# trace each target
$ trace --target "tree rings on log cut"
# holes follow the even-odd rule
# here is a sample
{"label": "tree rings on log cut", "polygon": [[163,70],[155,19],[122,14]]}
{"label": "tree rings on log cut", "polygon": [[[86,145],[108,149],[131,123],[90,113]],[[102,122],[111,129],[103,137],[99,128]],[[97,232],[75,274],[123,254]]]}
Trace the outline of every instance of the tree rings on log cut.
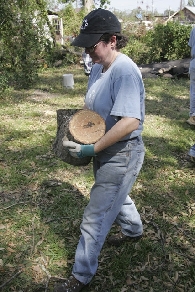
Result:
{"label": "tree rings on log cut", "polygon": [[98,114],[91,110],[85,109],[77,112],[71,117],[69,124],[69,130],[71,134],[74,138],[77,141],[84,144],[92,144],[98,141],[105,133],[106,127],[104,119]]}

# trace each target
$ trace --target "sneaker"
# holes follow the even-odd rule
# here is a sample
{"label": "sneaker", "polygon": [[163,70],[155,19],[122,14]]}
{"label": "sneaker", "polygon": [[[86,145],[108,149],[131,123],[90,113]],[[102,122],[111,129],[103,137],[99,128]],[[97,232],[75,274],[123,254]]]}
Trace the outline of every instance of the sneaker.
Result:
{"label": "sneaker", "polygon": [[195,162],[195,143],[190,149],[188,153],[188,155],[191,161],[194,162]]}
{"label": "sneaker", "polygon": [[142,235],[137,236],[135,237],[131,237],[124,234],[120,231],[118,234],[112,235],[109,237],[107,241],[110,245],[119,246],[123,243],[125,242],[132,241],[130,242],[135,242],[141,239],[142,237]]}
{"label": "sneaker", "polygon": [[195,116],[190,116],[190,117],[186,122],[190,125],[195,125]]}
{"label": "sneaker", "polygon": [[53,292],[77,292],[81,291],[81,290],[85,285],[79,281],[73,276],[70,276],[65,282],[57,284],[56,287],[55,287]]}

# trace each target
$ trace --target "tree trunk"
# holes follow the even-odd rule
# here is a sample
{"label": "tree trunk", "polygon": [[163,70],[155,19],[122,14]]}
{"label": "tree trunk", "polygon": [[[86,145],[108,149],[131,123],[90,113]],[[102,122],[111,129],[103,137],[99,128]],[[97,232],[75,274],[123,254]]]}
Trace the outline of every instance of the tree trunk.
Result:
{"label": "tree trunk", "polygon": [[93,9],[94,4],[94,0],[85,0],[83,1],[85,9],[89,12]]}
{"label": "tree trunk", "polygon": [[191,59],[180,59],[182,60],[166,61],[168,62],[154,63],[150,64],[138,65],[142,74],[143,78],[154,78],[160,76],[168,78],[173,78],[188,77],[189,68],[190,62]]}

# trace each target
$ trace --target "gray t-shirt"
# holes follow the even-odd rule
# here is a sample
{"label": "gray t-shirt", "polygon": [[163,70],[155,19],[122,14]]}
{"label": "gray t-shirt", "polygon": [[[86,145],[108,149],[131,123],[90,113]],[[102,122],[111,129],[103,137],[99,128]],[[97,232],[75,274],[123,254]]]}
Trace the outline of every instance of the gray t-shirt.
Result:
{"label": "gray t-shirt", "polygon": [[140,70],[134,62],[130,58],[123,54],[119,54],[115,60],[105,73],[102,74],[103,66],[95,63],[92,68],[88,84],[88,89],[85,100],[85,104],[87,108],[93,110],[102,116],[106,123],[106,131],[113,127],[121,117],[132,117],[140,120],[138,129],[134,131],[122,139],[126,140],[140,135],[143,129],[143,125],[145,113],[144,98],[145,100],[145,90]]}

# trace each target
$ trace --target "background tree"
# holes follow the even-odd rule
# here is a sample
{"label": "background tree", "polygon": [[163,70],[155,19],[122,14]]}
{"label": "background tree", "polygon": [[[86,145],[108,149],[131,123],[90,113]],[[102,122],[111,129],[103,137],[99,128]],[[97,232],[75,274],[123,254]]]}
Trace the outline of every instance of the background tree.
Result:
{"label": "background tree", "polygon": [[188,0],[188,1],[187,5],[190,6],[195,6],[195,0]]}
{"label": "background tree", "polygon": [[38,75],[38,71],[40,64],[40,60],[50,46],[51,42],[49,42],[46,36],[45,29],[47,22],[45,0],[1,0],[0,5],[0,17],[1,21],[0,32],[0,82],[0,87],[10,84],[15,87],[21,88],[29,87],[36,79]]}
{"label": "background tree", "polygon": [[77,12],[74,8],[72,4],[68,4],[60,13],[60,17],[62,17],[63,21],[63,25],[64,35],[69,36],[76,36],[78,33],[80,29],[80,26],[84,17],[86,13],[85,8],[81,9]]}
{"label": "background tree", "polygon": [[[99,7],[104,7],[108,4],[110,4],[110,1],[108,0],[56,0],[59,2],[57,3],[68,4],[73,4],[73,3],[77,5],[75,6],[79,6],[82,7],[87,8],[88,3],[90,2],[94,2],[93,3],[96,8]],[[93,5],[90,3],[91,7]],[[48,0],[50,1],[52,0]]]}
{"label": "background tree", "polygon": [[175,11],[170,9],[166,9],[164,12],[164,13],[165,16],[169,16],[175,13]]}

